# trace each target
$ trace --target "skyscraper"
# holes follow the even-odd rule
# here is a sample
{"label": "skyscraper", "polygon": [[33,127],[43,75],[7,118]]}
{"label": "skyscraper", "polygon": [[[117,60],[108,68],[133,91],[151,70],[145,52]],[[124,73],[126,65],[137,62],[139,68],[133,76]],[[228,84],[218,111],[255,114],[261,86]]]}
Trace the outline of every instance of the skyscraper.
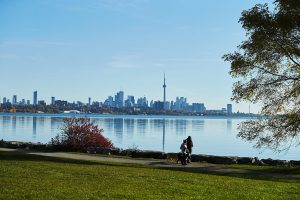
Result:
{"label": "skyscraper", "polygon": [[165,77],[165,73],[164,75],[164,86],[163,84],[164,91],[163,104],[163,109],[166,110],[166,86]]}
{"label": "skyscraper", "polygon": [[137,103],[138,107],[140,107],[147,108],[148,106],[148,102],[146,98],[147,97],[142,97],[144,98],[138,98]]}
{"label": "skyscraper", "polygon": [[227,114],[232,114],[232,104],[227,104]]}
{"label": "skyscraper", "polygon": [[17,104],[17,95],[13,95],[12,103],[13,105]]}
{"label": "skyscraper", "polygon": [[33,100],[33,105],[37,105],[38,104],[37,95],[37,91],[34,91]]}
{"label": "skyscraper", "polygon": [[119,91],[115,96],[115,103],[117,108],[121,108],[124,107],[124,92],[123,91]]}
{"label": "skyscraper", "polygon": [[135,99],[134,96],[129,95],[126,101],[125,102],[125,107],[133,107],[135,103]]}
{"label": "skyscraper", "polygon": [[113,98],[114,97],[110,96],[105,100],[104,105],[110,107],[114,107],[114,103]]}
{"label": "skyscraper", "polygon": [[51,97],[51,105],[55,105],[55,97]]}

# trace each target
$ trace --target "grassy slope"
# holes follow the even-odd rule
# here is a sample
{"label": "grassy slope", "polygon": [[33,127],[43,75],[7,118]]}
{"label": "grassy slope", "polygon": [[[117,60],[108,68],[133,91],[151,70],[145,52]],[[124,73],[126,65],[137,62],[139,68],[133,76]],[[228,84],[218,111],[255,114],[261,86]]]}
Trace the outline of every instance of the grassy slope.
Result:
{"label": "grassy slope", "polygon": [[[218,164],[218,166],[223,167],[239,169],[241,169],[258,172],[269,172],[276,173],[289,174],[300,175],[300,166],[288,166],[290,167],[284,166],[261,166],[255,165],[237,164]],[[71,152],[69,153],[92,156],[101,157],[121,158],[126,159],[145,160],[150,160],[161,161],[161,160],[149,158],[134,158],[127,156],[106,155],[100,154],[91,154],[85,153]],[[163,161],[175,162],[175,160],[165,160]],[[197,170],[203,172],[203,170]]]}
{"label": "grassy slope", "polygon": [[198,199],[299,199],[300,195],[300,181],[281,181],[246,177],[224,176],[183,171],[178,171],[174,169],[162,169],[130,164],[118,164],[68,160],[69,159],[48,158],[30,155],[22,155],[4,152],[0,152],[0,199],[187,199],[191,198]]}
{"label": "grassy slope", "polygon": [[264,166],[246,165],[242,165],[237,164],[233,165],[223,165],[225,166],[233,168],[242,169],[253,171],[266,172],[280,173],[285,174],[291,174],[300,175],[300,167],[298,166],[291,167],[281,166]]}

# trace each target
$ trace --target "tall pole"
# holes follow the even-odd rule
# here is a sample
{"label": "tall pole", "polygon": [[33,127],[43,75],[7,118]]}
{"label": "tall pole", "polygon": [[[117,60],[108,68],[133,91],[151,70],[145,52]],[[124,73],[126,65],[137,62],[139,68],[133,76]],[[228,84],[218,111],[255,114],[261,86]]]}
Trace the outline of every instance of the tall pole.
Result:
{"label": "tall pole", "polygon": [[165,73],[164,75],[164,86],[163,84],[164,92],[164,98],[163,101],[164,99],[163,109],[166,110],[166,86],[165,77]]}

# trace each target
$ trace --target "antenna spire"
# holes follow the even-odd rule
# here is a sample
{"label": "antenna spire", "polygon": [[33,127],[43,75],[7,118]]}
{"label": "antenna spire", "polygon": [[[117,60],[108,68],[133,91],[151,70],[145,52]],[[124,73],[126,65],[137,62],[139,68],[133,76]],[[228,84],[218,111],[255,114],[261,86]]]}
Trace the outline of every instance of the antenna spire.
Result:
{"label": "antenna spire", "polygon": [[163,103],[163,109],[166,110],[166,87],[165,76],[165,72],[164,74],[164,85],[163,86],[164,90]]}

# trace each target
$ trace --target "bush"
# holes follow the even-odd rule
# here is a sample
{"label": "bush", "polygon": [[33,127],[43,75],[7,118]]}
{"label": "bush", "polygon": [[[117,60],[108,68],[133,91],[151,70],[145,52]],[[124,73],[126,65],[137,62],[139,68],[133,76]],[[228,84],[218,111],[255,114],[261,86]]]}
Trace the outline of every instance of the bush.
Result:
{"label": "bush", "polygon": [[50,143],[57,149],[61,150],[82,151],[86,151],[88,147],[94,147],[111,148],[113,147],[113,143],[102,135],[104,129],[99,129],[97,125],[95,125],[91,122],[89,118],[64,118],[64,125],[62,129],[62,132],[53,138],[52,138]]}

